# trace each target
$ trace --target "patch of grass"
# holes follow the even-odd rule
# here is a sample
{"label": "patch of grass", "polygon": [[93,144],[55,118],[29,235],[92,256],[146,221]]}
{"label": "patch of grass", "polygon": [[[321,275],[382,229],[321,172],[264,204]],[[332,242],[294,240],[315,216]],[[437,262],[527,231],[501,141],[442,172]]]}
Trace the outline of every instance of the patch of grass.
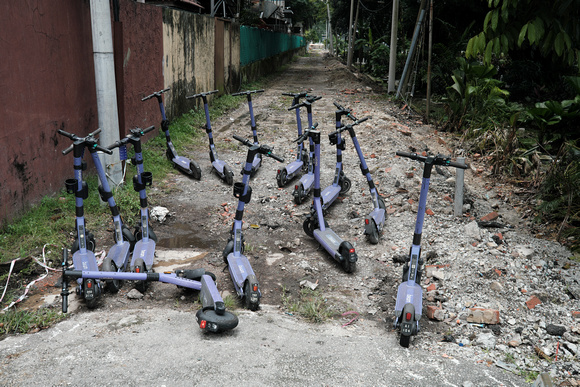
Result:
{"label": "patch of grass", "polygon": [[238,301],[238,297],[230,294],[223,298],[224,304],[226,308],[226,310],[231,310],[236,308],[240,305]]}
{"label": "patch of grass", "polygon": [[535,382],[538,377],[540,373],[538,371],[526,370],[522,370],[519,375],[524,378],[527,383],[531,383]]}
{"label": "patch of grass", "polygon": [[287,288],[283,287],[281,297],[282,305],[291,313],[299,315],[314,323],[321,323],[332,317],[332,313],[326,301],[319,291],[306,288],[301,289],[297,299],[293,298],[286,289]]}
{"label": "patch of grass", "polygon": [[7,334],[26,333],[46,328],[66,317],[59,311],[47,308],[44,308],[34,312],[23,310],[10,310],[5,313],[0,314],[0,337],[1,337]]}

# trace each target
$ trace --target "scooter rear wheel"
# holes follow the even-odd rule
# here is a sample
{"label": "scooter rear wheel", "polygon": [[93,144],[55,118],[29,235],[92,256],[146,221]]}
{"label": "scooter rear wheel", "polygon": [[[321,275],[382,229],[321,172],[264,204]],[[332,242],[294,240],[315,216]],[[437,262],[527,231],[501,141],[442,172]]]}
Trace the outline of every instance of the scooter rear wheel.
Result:
{"label": "scooter rear wheel", "polygon": [[191,171],[191,174],[194,179],[199,180],[201,179],[201,169],[199,165],[196,161],[190,160],[190,164],[189,167]]}
{"label": "scooter rear wheel", "polygon": [[296,191],[293,196],[294,196],[294,202],[297,204],[301,204],[304,200],[304,190],[302,184],[298,184]]}
{"label": "scooter rear wheel", "polygon": [[[146,269],[144,261],[140,258],[135,261],[135,265],[133,266],[132,271],[136,273],[146,273]],[[147,290],[148,284],[148,282],[143,280],[139,280],[135,282],[135,287],[139,292],[143,293]]]}
{"label": "scooter rear wheel", "polygon": [[216,333],[223,332],[235,328],[238,324],[238,317],[232,313],[227,311],[222,315],[218,315],[214,310],[210,309],[206,310],[202,309],[196,313],[196,320],[200,326],[205,326],[202,330],[211,332]]}
{"label": "scooter rear wheel", "polygon": [[308,171],[308,168],[310,160],[308,152],[304,151],[302,153],[302,162],[303,160],[302,171],[304,172]]}
{"label": "scooter rear wheel", "polygon": [[285,168],[280,171],[280,172],[277,176],[277,183],[279,188],[283,188],[284,186],[287,182],[287,172]]}
{"label": "scooter rear wheel", "polygon": [[[113,293],[117,293],[121,288],[123,286],[123,282],[121,280],[105,279],[106,289]],[[103,261],[102,267],[102,271],[107,272],[117,272],[118,268],[114,261],[108,257]]]}
{"label": "scooter rear wheel", "polygon": [[370,219],[370,222],[372,222],[370,230],[370,233],[366,235],[368,239],[371,244],[377,244],[379,241],[379,232],[377,227],[373,219]]}
{"label": "scooter rear wheel", "polygon": [[230,167],[226,165],[224,168],[224,177],[226,184],[231,185],[233,185],[234,179],[234,174],[231,168]]}
{"label": "scooter rear wheel", "polygon": [[249,296],[251,292],[251,285],[249,281],[246,281],[244,285],[244,292],[243,301],[244,307],[250,310],[255,311],[258,309],[259,305],[259,297],[257,302],[252,302]]}
{"label": "scooter rear wheel", "polygon": [[408,348],[410,344],[410,336],[405,336],[407,335],[400,334],[400,345],[403,347]]}
{"label": "scooter rear wheel", "polygon": [[342,247],[340,252],[342,259],[343,257],[342,264],[343,270],[347,273],[352,273],[356,271],[356,260],[355,262],[351,262],[349,258],[350,253],[347,249],[343,248]]}

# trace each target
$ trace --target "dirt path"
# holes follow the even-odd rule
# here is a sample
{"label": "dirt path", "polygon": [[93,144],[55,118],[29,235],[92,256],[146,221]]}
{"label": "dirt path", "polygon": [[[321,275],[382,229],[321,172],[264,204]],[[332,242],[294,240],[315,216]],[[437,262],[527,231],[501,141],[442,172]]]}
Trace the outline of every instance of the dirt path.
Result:
{"label": "dirt path", "polygon": [[[394,152],[412,150],[457,155],[461,151],[451,138],[438,133],[415,117],[388,102],[374,85],[356,76],[334,59],[315,53],[299,58],[265,87],[265,92],[255,95],[253,102],[260,143],[273,146],[276,154],[285,157],[283,165],[265,157],[261,170],[251,180],[253,194],[244,214],[246,251],[264,294],[261,303],[289,314],[283,303],[297,300],[304,281],[314,284],[340,325],[349,322],[342,314],[356,312],[355,328],[374,334],[397,335],[391,328],[397,287],[401,280],[403,258],[411,246],[418,201],[422,164],[396,157]],[[555,243],[537,239],[528,233],[522,215],[513,208],[520,201],[511,188],[486,178],[477,162],[468,158],[470,168],[466,173],[465,215],[459,218],[453,217],[454,171],[437,170],[432,177],[423,236],[423,251],[429,268],[423,277],[425,299],[421,332],[410,345],[441,355],[464,357],[486,364],[494,364],[517,373],[551,371],[557,379],[576,378],[580,369],[575,359],[580,328],[573,312],[580,310],[578,272],[568,250]],[[292,101],[281,93],[303,91],[323,97],[313,105],[314,119],[322,133],[321,187],[331,184],[336,160],[334,147],[328,144],[327,134],[335,129],[333,101],[353,109],[356,117],[372,116],[370,120],[356,127],[356,132],[372,176],[385,202],[388,214],[386,231],[375,246],[364,237],[364,218],[372,209],[367,181],[360,173],[358,158],[351,140],[347,139],[343,159],[345,173],[352,182],[351,190],[330,208],[327,221],[336,233],[354,245],[358,256],[356,272],[349,275],[303,231],[303,222],[310,206],[310,199],[299,205],[293,204],[293,182],[281,189],[276,185],[276,170],[295,158],[296,125],[294,112],[287,111]],[[158,241],[157,270],[172,265],[176,254],[180,256],[179,264],[189,268],[204,267],[218,275],[218,288],[226,295],[235,292],[222,258],[237,203],[230,188],[213,173],[205,147],[190,154],[202,165],[202,180],[197,182],[175,173],[162,182],[154,181],[150,196],[154,205],[166,207],[171,215],[162,223],[154,223]],[[240,171],[247,150],[232,139],[233,134],[251,138],[248,109],[246,103],[212,123],[219,154],[234,170],[236,181],[241,181]],[[154,283],[142,300],[128,300],[125,296],[130,289],[126,287],[117,296],[106,296],[102,301],[102,309],[137,309],[172,304],[177,308],[189,308],[194,301],[180,290]],[[473,306],[497,312],[501,324],[471,322],[469,315]],[[476,221],[493,211],[499,214],[494,229]],[[558,349],[563,347],[558,364],[538,357],[536,347],[552,358]],[[549,325],[565,327],[566,335],[562,338],[548,332]],[[427,318],[427,308],[439,309],[436,319]],[[533,295],[541,302],[531,309],[526,303]]]}

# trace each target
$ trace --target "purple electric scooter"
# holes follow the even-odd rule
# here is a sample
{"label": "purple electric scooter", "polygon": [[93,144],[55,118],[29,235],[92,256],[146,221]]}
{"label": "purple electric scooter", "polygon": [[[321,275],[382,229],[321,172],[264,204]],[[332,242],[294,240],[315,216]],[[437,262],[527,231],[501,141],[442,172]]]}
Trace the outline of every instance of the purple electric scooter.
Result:
{"label": "purple electric scooter", "polygon": [[424,266],[424,261],[421,257],[421,239],[431,173],[433,166],[448,166],[465,169],[468,167],[464,164],[454,162],[448,157],[442,155],[430,156],[421,156],[416,153],[412,153],[397,151],[396,155],[409,158],[424,163],[424,169],[420,194],[417,217],[412,245],[410,251],[408,261],[404,266],[403,271],[403,281],[398,288],[395,309],[395,316],[393,327],[400,330],[400,345],[404,347],[408,347],[410,343],[410,336],[417,335],[420,329],[419,322],[422,315],[422,289],[420,284]]}
{"label": "purple electric scooter", "polygon": [[348,273],[354,272],[356,268],[356,263],[358,258],[354,248],[350,242],[345,241],[334,232],[328,225],[324,218],[320,186],[320,132],[315,130],[318,124],[315,124],[306,130],[302,136],[297,139],[297,141],[304,141],[307,137],[311,138],[315,145],[315,150],[314,163],[315,167],[314,172],[315,177],[313,193],[313,203],[309,214],[303,224],[303,229],[307,235],[316,239],[320,244],[334,259],[340,263],[344,271]]}
{"label": "purple electric scooter", "polygon": [[[313,163],[315,148],[314,143],[309,136],[309,155],[308,172],[301,177],[299,182],[294,187],[293,195],[294,203],[301,204],[310,193],[314,185],[314,163]],[[307,110],[308,127],[313,127],[312,106],[313,102],[322,98],[323,97],[311,96],[307,96],[305,101],[297,105],[292,106],[289,110],[295,108],[299,111],[299,107],[305,106]]]}
{"label": "purple electric scooter", "polygon": [[[354,144],[360,163],[359,165],[362,173],[366,178],[369,186],[370,194],[373,205],[373,209],[369,215],[365,218],[365,224],[364,233],[372,244],[377,244],[380,236],[383,232],[386,218],[386,209],[384,201],[380,195],[374,183],[367,165],[354,129],[354,124],[344,125],[335,131],[338,137],[343,130],[348,132]],[[340,112],[359,124],[368,118],[357,120],[350,109],[346,109],[334,101],[334,104]]]}
{"label": "purple electric scooter", "polygon": [[[276,180],[277,180],[278,187],[283,188],[285,185],[302,171],[306,171],[309,164],[309,158],[308,154],[304,148],[304,142],[299,142],[297,146],[297,152],[296,159],[281,169],[277,170]],[[300,108],[296,106],[300,103],[300,99],[307,97],[306,91],[301,93],[282,93],[282,95],[293,97],[292,106],[287,110],[296,109],[296,120],[298,134],[299,138],[302,134],[302,126],[300,114]]]}
{"label": "purple electric scooter", "polygon": [[213,139],[207,96],[218,92],[220,90],[215,90],[207,92],[201,93],[186,97],[187,99],[202,98],[206,120],[205,130],[209,138],[210,158],[213,169],[221,179],[225,181],[227,185],[232,185],[234,180],[233,175],[234,175],[232,170],[225,161],[219,159]]}
{"label": "purple electric scooter", "polygon": [[257,145],[248,140],[238,136],[234,135],[235,139],[248,147],[248,151],[245,165],[243,171],[243,181],[234,183],[234,197],[238,198],[238,204],[229,238],[223,252],[224,263],[226,263],[236,291],[246,308],[254,311],[258,309],[261,296],[259,283],[248,259],[244,254],[244,238],[242,228],[243,223],[242,221],[245,205],[250,202],[252,190],[249,183],[252,167],[252,163],[257,154],[270,157],[280,162],[285,160],[272,153],[272,148],[265,145]]}
{"label": "purple electric scooter", "polygon": [[[238,96],[245,95],[247,99],[250,116],[250,124],[253,136],[253,144],[259,146],[258,136],[257,135],[256,124],[253,109],[252,98],[252,94],[264,92],[264,90],[253,90],[249,91],[238,92],[230,95],[234,96]],[[252,177],[256,174],[260,167],[262,162],[262,154],[257,153],[252,163],[251,169],[251,173],[250,177]],[[241,173],[244,174],[244,170],[242,169]]]}
{"label": "purple electric scooter", "polygon": [[156,97],[159,104],[160,111],[162,116],[161,128],[165,134],[167,146],[166,155],[169,161],[171,161],[174,167],[188,176],[197,180],[201,180],[201,169],[198,163],[185,157],[178,155],[170,137],[169,128],[170,123],[166,117],[162,94],[170,90],[170,87],[156,92],[143,98],[142,101],[145,101],[154,97]]}

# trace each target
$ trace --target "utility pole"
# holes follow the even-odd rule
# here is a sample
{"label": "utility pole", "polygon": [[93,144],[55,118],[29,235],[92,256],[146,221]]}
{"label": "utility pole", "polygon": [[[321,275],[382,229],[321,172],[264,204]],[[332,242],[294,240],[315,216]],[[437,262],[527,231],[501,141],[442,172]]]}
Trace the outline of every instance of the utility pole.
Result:
{"label": "utility pole", "polygon": [[[90,7],[95,75],[95,82],[97,98],[98,124],[101,131],[99,141],[102,146],[109,146],[120,139],[116,89],[111,20],[111,14],[109,0],[90,0]],[[122,173],[118,150],[117,148],[112,155],[101,154],[107,177],[112,184],[117,185],[121,183]]]}
{"label": "utility pole", "polygon": [[427,82],[426,108],[426,118],[427,124],[429,121],[430,106],[431,90],[431,62],[432,56],[433,20],[433,1],[435,0],[430,0],[430,8],[429,31],[428,56]]}
{"label": "utility pole", "polygon": [[399,0],[393,0],[392,22],[390,48],[389,74],[388,77],[388,93],[391,93],[395,91],[396,71],[397,45],[398,18],[399,8]]}
{"label": "utility pole", "polygon": [[352,57],[352,40],[353,28],[354,0],[351,0],[350,14],[349,25],[349,37],[347,55],[347,66],[350,70],[351,67]]}
{"label": "utility pole", "polygon": [[333,37],[331,25],[331,16],[329,4],[329,0],[327,0],[326,3],[327,7],[328,19],[328,29],[327,38],[329,38],[329,50],[331,54],[334,54],[333,43]]}

